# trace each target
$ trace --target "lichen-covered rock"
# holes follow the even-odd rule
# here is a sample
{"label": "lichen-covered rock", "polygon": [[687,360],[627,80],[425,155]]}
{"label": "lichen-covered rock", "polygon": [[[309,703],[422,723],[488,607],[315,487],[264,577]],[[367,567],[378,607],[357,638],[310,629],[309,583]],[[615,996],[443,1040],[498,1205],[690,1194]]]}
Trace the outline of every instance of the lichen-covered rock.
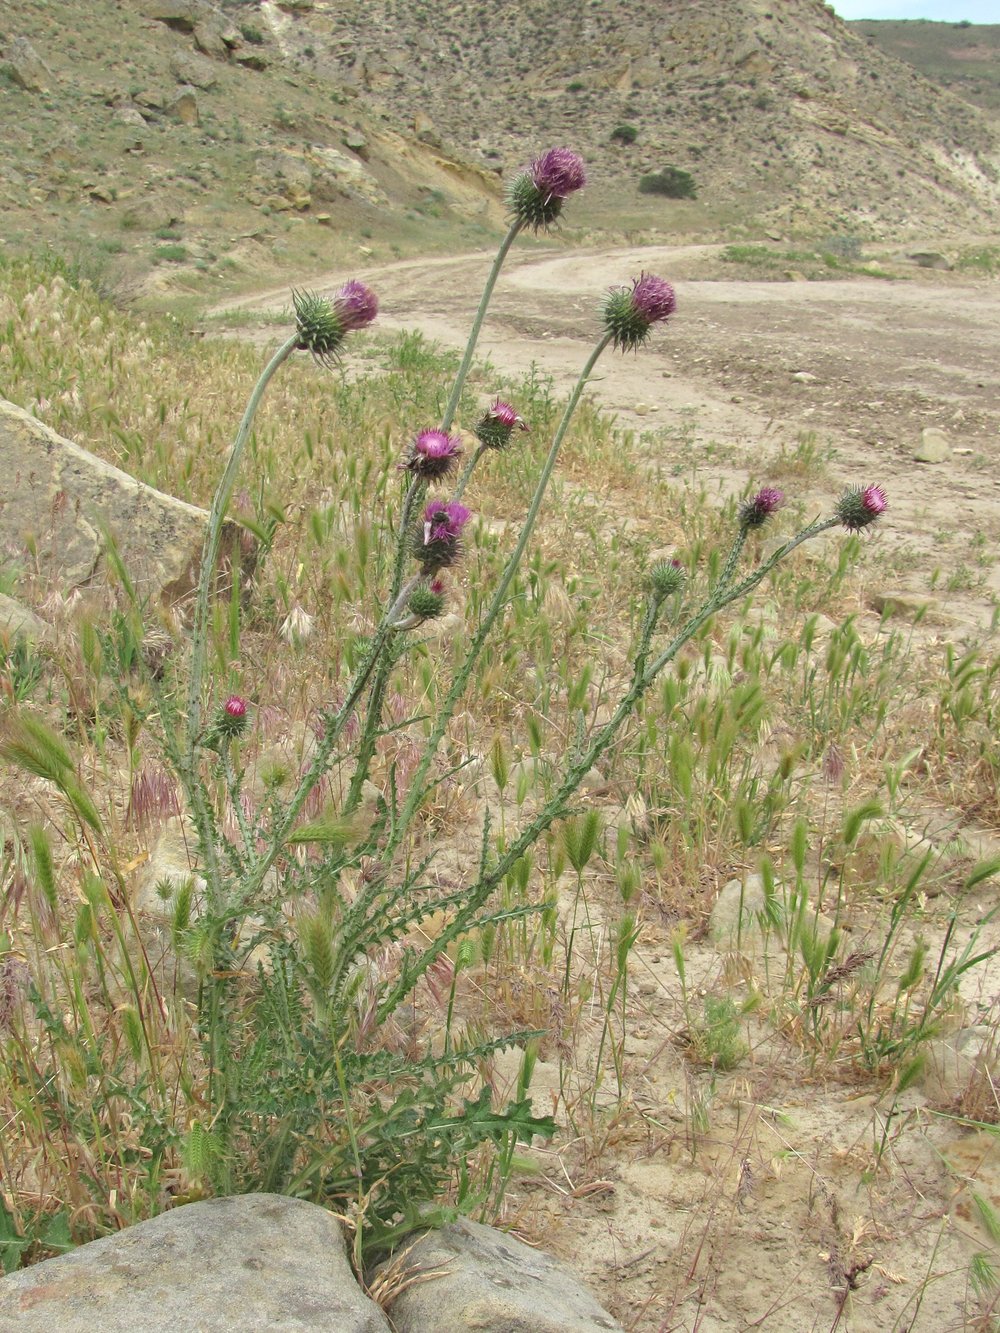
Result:
{"label": "lichen-covered rock", "polygon": [[263,1194],[195,1202],[0,1280],[0,1333],[166,1333],[347,1333],[388,1333],[389,1325],[377,1306],[361,1292],[350,1267],[340,1226],[327,1210],[303,1201]]}
{"label": "lichen-covered rock", "polygon": [[[104,573],[105,528],[110,532],[139,596],[176,601],[190,593],[196,583],[208,518],[206,511],[149,487],[57,433],[20,408],[0,398],[0,470],[5,480],[0,516],[0,541],[13,550],[31,544],[33,564],[62,590],[101,583]],[[228,524],[224,547],[237,541],[238,528]]]}
{"label": "lichen-covered rock", "polygon": [[52,74],[27,38],[15,37],[9,44],[0,63],[0,72],[5,73],[16,86],[27,92],[42,92],[46,90]]}

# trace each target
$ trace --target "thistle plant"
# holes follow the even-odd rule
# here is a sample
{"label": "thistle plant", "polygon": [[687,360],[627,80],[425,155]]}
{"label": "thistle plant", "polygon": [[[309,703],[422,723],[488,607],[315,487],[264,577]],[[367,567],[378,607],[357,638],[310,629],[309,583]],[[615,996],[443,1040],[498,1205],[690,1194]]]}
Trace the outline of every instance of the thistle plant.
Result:
{"label": "thistle plant", "polygon": [[[269,360],[253,389],[212,502],[183,676],[147,681],[165,753],[177,777],[194,833],[204,900],[194,903],[190,889],[176,910],[171,937],[197,978],[197,1025],[208,1070],[208,1103],[183,1140],[208,1188],[285,1190],[352,1210],[368,1250],[389,1246],[408,1229],[435,1220],[435,1205],[459,1162],[495,1148],[502,1169],[485,1175],[501,1191],[516,1139],[554,1132],[553,1119],[532,1115],[525,1078],[512,1105],[493,1107],[488,1086],[470,1096],[470,1079],[497,1048],[515,1043],[534,1051],[540,1030],[464,1037],[452,1030],[453,994],[445,1033],[416,1051],[386,1037],[420,983],[463,966],[463,944],[551,909],[526,893],[504,903],[498,892],[553,826],[576,816],[584,776],[616,745],[651,687],[715,615],[747,598],[797,547],[835,526],[854,533],[874,525],[888,506],[881,486],[860,485],[741,574],[745,543],[781,509],[783,493],[767,486],[741,505],[730,550],[715,581],[704,587],[675,559],[653,565],[624,684],[602,722],[578,734],[558,760],[552,786],[520,830],[496,840],[487,814],[479,831],[480,855],[457,886],[439,887],[434,878],[435,848],[421,821],[435,793],[462,766],[443,757],[451,726],[502,632],[560,455],[593,370],[606,351],[637,354],[677,311],[672,284],[646,271],[605,294],[595,339],[538,470],[530,500],[494,585],[479,591],[479,612],[421,734],[404,786],[393,764],[374,803],[364,804],[380,743],[398,725],[388,713],[393,674],[413,669],[420,629],[445,609],[450,579],[462,564],[474,515],[463,501],[478,464],[489,454],[501,468],[531,424],[499,396],[469,427],[479,444],[466,457],[455,424],[498,274],[519,232],[551,227],[587,178],[582,161],[568,148],[552,148],[515,176],[507,191],[511,223],[495,257],[440,424],[402,423],[408,442],[397,466],[400,494],[391,532],[384,535],[388,555],[368,633],[337,703],[321,708],[314,743],[287,790],[271,783],[262,802],[249,800],[244,754],[258,724],[256,701],[217,689],[209,664],[223,528],[257,410],[272,379],[297,350],[335,366],[350,336],[375,320],[378,299],[362,282],[348,281],[331,297],[294,292],[295,328]],[[624,1026],[629,954],[641,926],[628,899],[617,930],[615,978],[605,1002],[606,1037],[620,1004]],[[459,1204],[476,1202],[472,1175],[462,1168]],[[347,780],[335,801],[326,785],[334,770]],[[593,847],[570,856],[580,877]],[[432,916],[441,925],[430,938],[418,931]],[[239,647],[239,597],[230,598]],[[615,1044],[616,1073],[622,1086],[621,1048]],[[580,827],[599,827],[592,812]]]}

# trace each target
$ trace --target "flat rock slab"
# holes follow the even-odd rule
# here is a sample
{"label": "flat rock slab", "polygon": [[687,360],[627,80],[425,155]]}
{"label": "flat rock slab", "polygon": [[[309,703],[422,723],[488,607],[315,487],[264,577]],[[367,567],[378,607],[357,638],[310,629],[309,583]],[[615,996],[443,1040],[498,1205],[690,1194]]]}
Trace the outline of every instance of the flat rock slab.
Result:
{"label": "flat rock slab", "polygon": [[[104,524],[111,533],[139,595],[178,601],[196,585],[208,516],[205,511],[144,484],[57,433],[18,407],[0,398],[0,473],[5,479],[0,502],[0,545],[17,550],[33,545],[31,561],[62,590],[101,583],[103,575]],[[236,524],[227,524],[223,546],[230,550],[237,534]]]}
{"label": "flat rock slab", "polygon": [[389,1325],[378,1307],[362,1293],[351,1271],[340,1226],[328,1211],[305,1201],[260,1194],[192,1203],[0,1280],[0,1333],[235,1333],[389,1333]]}
{"label": "flat rock slab", "polygon": [[567,1268],[548,1256],[495,1229],[463,1219],[438,1231],[424,1233],[408,1252],[406,1270],[413,1276],[427,1275],[426,1280],[413,1282],[388,1308],[396,1333],[473,1333],[606,1333],[607,1329],[620,1332],[622,1326],[605,1311]]}

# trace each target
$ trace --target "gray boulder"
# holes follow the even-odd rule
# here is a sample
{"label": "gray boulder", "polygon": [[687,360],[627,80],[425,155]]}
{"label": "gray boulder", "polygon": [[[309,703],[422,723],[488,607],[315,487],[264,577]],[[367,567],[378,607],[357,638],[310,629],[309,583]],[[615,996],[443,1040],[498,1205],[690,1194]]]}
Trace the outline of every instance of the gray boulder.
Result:
{"label": "gray boulder", "polygon": [[42,92],[46,90],[51,73],[27,38],[15,37],[9,44],[0,63],[0,72],[6,74],[16,86],[27,92]]}
{"label": "gray boulder", "polygon": [[423,1234],[411,1248],[406,1259],[406,1272],[416,1279],[388,1307],[396,1333],[428,1333],[429,1329],[450,1333],[591,1333],[621,1330],[621,1325],[608,1314],[570,1272],[552,1258],[495,1229],[463,1219],[440,1230]]}
{"label": "gray boulder", "polygon": [[175,1333],[231,1333],[235,1330],[273,1333],[388,1333],[390,1327],[377,1305],[362,1293],[351,1270],[340,1225],[327,1210],[304,1201],[263,1194],[195,1202],[0,1280],[0,1333]]}
{"label": "gray boulder", "polygon": [[[17,406],[0,398],[0,472],[6,480],[0,506],[0,544],[17,550],[32,542],[33,563],[62,590],[101,583],[104,573],[102,525],[110,531],[140,597],[158,597],[174,602],[188,595],[196,584],[208,518],[206,511],[149,487],[63,437]],[[236,524],[228,524],[224,536],[224,551],[231,551],[240,536]]]}

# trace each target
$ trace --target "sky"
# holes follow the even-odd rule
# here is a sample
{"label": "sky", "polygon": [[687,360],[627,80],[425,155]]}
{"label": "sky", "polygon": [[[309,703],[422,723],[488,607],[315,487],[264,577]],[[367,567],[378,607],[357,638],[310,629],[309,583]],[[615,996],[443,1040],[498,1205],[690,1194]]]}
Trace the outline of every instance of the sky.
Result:
{"label": "sky", "polygon": [[966,19],[973,23],[1000,24],[1000,0],[832,0],[832,6],[840,17],[846,20],[861,19],[915,19],[922,18],[941,21],[955,22]]}

